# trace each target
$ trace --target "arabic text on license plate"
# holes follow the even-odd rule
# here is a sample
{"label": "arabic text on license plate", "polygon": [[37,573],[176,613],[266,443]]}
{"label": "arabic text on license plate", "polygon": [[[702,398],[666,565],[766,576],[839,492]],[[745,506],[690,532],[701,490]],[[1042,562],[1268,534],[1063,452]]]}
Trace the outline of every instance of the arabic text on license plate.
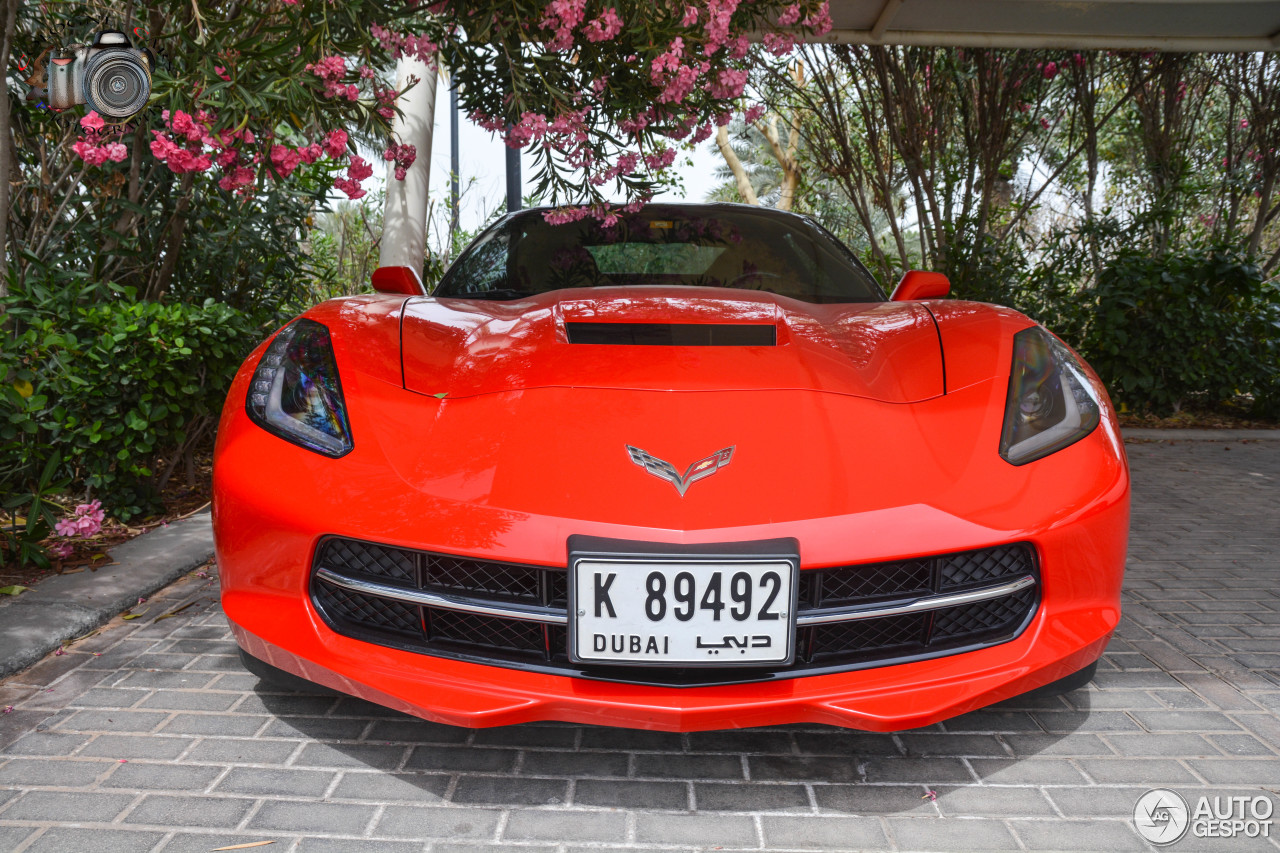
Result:
{"label": "arabic text on license plate", "polygon": [[793,570],[790,562],[731,561],[648,562],[587,558],[574,564],[573,656],[580,661],[592,661],[684,665],[734,665],[790,662],[792,658],[793,616]]}

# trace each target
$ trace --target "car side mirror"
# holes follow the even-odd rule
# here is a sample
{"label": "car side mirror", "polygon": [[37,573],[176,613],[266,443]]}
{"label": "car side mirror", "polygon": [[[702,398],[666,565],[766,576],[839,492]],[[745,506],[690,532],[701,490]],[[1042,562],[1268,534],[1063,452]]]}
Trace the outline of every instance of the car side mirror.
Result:
{"label": "car side mirror", "polygon": [[907,301],[946,297],[950,291],[950,282],[946,275],[936,272],[916,270],[911,270],[904,274],[891,296],[891,301]]}
{"label": "car side mirror", "polygon": [[376,269],[373,273],[371,279],[374,289],[380,293],[419,296],[425,295],[426,291],[421,279],[416,270],[406,266],[384,266]]}

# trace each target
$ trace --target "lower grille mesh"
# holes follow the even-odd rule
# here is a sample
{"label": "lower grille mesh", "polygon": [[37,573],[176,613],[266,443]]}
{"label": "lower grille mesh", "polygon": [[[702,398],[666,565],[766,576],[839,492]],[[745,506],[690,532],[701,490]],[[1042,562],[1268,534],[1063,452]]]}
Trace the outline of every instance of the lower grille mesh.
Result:
{"label": "lower grille mesh", "polygon": [[[935,610],[821,624],[797,629],[795,663],[786,668],[721,670],[626,666],[581,668],[568,660],[565,626],[412,604],[347,589],[313,575],[311,592],[318,610],[334,630],[359,639],[428,654],[611,680],[679,685],[752,681],[888,664],[1004,642],[1015,636],[1029,620],[1038,602],[1038,583],[1003,596]],[[566,569],[518,565],[436,554],[330,537],[318,549],[314,567],[407,590],[437,591],[495,602],[514,601],[564,613],[567,595]],[[938,557],[800,571],[799,616],[823,608],[875,605],[984,588],[1037,573],[1032,547],[1021,543]]]}

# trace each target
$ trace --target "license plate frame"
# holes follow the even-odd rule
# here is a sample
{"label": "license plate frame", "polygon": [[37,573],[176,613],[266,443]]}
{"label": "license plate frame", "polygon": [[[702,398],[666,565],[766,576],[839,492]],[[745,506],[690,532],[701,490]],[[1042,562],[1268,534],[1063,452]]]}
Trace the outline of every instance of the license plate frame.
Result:
{"label": "license plate frame", "polygon": [[[799,579],[798,543],[794,538],[690,545],[619,540],[576,535],[569,537],[567,653],[571,661],[582,666],[657,667],[664,668],[785,667],[794,663]],[[590,624],[600,624],[594,613],[584,615],[596,602],[583,601],[579,583],[580,571],[593,572],[602,567],[616,567],[617,573],[626,573],[624,584],[634,589],[638,581],[642,590],[638,596],[612,599],[615,606],[625,600],[630,611],[644,617],[644,580],[652,570],[663,571],[668,585],[680,570],[689,571],[696,579],[708,579],[713,571],[746,572],[755,580],[768,571],[778,571],[784,588],[770,610],[781,617],[777,625],[769,625],[769,646],[756,645],[763,633],[749,629],[762,624],[756,612],[750,619],[734,620],[728,612],[729,591],[722,588],[722,598],[726,606],[722,621],[713,621],[716,633],[706,638],[692,630],[695,644],[707,639],[707,646],[690,645],[690,636],[678,638],[676,651],[658,649],[658,655],[641,651],[638,657],[628,648],[619,657],[607,649],[604,657],[591,647],[579,649],[579,639],[597,633],[583,630]],[[676,625],[671,606],[674,591],[668,586],[666,598],[669,606],[659,624]],[[759,655],[756,648],[775,648],[774,639],[783,640],[783,654]]]}

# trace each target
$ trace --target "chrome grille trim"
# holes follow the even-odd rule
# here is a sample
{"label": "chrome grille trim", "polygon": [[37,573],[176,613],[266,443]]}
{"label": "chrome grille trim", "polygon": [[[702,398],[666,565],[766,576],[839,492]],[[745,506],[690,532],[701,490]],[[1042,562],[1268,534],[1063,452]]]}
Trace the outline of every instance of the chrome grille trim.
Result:
{"label": "chrome grille trim", "polygon": [[953,593],[922,597],[906,603],[887,606],[869,606],[838,608],[826,610],[811,610],[797,614],[797,628],[924,612],[997,598],[1013,594],[1034,585],[1036,581],[1033,576],[1027,575],[1011,582],[961,593]]}
{"label": "chrome grille trim", "polygon": [[566,625],[568,621],[566,610],[509,604],[502,604],[459,596],[392,586],[346,576],[321,566],[315,573],[316,577],[326,582],[352,591],[411,604],[447,610],[554,625]]}
{"label": "chrome grille trim", "polygon": [[[504,604],[422,590],[407,589],[349,577],[320,566],[315,573],[318,578],[334,585],[353,591],[406,603],[448,610],[547,624],[564,625],[568,623],[567,612],[563,609]],[[965,592],[929,596],[890,606],[869,606],[812,610],[797,615],[797,628],[924,612],[1002,597],[1016,593],[1036,584],[1035,578],[1028,575],[1011,582]]]}

